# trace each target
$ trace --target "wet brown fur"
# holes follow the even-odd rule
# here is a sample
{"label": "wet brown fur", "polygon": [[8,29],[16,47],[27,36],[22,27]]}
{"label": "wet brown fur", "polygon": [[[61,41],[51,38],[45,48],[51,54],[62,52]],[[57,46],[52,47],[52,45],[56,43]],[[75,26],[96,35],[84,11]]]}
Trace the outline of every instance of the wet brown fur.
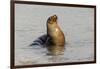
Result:
{"label": "wet brown fur", "polygon": [[51,54],[56,55],[63,54],[65,46],[64,48],[65,41],[65,37],[64,34],[58,25],[57,18],[57,17],[58,16],[54,15],[50,17],[49,18],[47,22],[47,36],[50,37],[49,40],[49,44],[48,48],[47,48],[50,53]]}

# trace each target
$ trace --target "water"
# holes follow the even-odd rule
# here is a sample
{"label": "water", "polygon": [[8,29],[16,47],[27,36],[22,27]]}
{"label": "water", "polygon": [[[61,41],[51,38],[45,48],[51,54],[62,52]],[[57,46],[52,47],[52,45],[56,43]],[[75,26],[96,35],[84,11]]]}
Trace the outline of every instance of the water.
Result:
{"label": "water", "polygon": [[[64,7],[60,7],[46,6],[42,6],[38,5],[34,6],[35,5],[16,4],[15,7],[15,65],[26,65],[43,64],[56,63],[73,62],[91,61],[95,60],[94,59],[94,26],[93,21],[94,23],[94,16],[93,18],[94,13],[94,9],[92,8],[82,8]],[[40,36],[44,34],[46,34],[46,22],[49,16],[54,15],[55,13],[58,17],[58,23],[60,27],[64,33],[66,40],[64,55],[54,56],[50,56],[46,55],[47,51],[47,49],[39,46],[29,46],[32,42]]]}

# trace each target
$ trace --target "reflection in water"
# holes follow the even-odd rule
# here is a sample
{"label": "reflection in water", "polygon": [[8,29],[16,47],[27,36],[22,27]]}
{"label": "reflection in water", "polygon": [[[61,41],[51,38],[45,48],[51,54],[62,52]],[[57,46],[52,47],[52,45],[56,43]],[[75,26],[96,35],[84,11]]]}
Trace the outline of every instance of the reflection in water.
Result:
{"label": "reflection in water", "polygon": [[58,62],[64,59],[60,56],[53,56],[50,58],[48,58],[48,62]]}
{"label": "reflection in water", "polygon": [[[88,42],[88,45],[90,46],[85,45],[83,41],[81,44],[80,42],[80,45],[76,43],[73,44],[75,45],[68,43],[70,44],[65,44],[65,48],[63,54],[59,55],[53,55],[47,54],[48,52],[47,48],[42,47],[38,45],[23,47],[17,48],[16,58],[14,59],[17,59],[16,64],[19,65],[23,65],[38,64],[42,64],[40,63],[44,64],[53,63],[58,63],[71,62],[84,61],[88,61],[92,60],[94,56],[93,56],[92,52],[93,48],[92,46],[94,46],[92,44]],[[17,54],[18,52],[18,56]],[[54,51],[53,52],[54,54]]]}
{"label": "reflection in water", "polygon": [[64,53],[64,48],[65,50],[64,46],[52,45],[48,46],[47,45],[48,55],[63,55]]}

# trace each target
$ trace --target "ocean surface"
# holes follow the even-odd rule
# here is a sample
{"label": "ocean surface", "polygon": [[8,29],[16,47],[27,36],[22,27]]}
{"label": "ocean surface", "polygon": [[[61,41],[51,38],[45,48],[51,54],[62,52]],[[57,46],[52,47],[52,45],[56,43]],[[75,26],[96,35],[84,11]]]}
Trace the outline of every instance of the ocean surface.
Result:
{"label": "ocean surface", "polygon": [[[87,8],[69,7],[62,7],[50,6],[32,5],[20,4],[16,4],[15,7],[15,65],[27,65],[42,64],[59,63],[77,62],[92,61],[94,60],[94,9],[92,8]],[[44,34],[46,34],[46,22],[48,18],[49,17],[55,14],[56,14],[58,17],[58,23],[61,29],[64,33],[66,39],[65,50],[63,55],[54,56],[50,56],[46,55],[47,51],[47,49],[40,46],[30,46],[30,45],[33,41],[39,37]]]}

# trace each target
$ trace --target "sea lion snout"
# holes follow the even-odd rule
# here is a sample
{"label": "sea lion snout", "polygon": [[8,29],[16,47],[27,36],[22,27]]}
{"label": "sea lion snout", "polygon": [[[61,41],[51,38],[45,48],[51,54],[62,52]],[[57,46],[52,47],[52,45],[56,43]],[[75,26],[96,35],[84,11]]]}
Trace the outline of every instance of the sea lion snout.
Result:
{"label": "sea lion snout", "polygon": [[53,15],[53,17],[52,15],[50,19],[55,22],[57,21],[57,15]]}
{"label": "sea lion snout", "polygon": [[57,19],[57,15],[53,15],[53,16],[50,17],[56,19]]}

